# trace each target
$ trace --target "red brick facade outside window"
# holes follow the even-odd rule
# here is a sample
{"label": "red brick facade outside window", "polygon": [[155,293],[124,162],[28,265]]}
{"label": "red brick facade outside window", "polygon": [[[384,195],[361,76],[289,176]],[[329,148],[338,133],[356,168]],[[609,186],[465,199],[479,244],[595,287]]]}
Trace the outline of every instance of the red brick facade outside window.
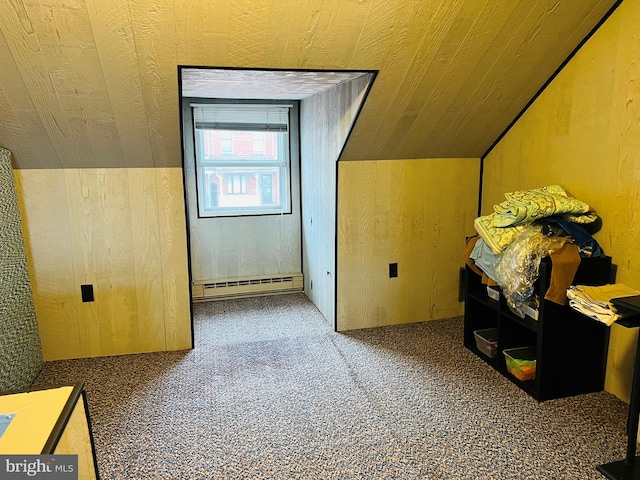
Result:
{"label": "red brick facade outside window", "polygon": [[[223,207],[267,206],[278,205],[280,201],[279,169],[266,165],[262,170],[259,166],[261,161],[270,162],[278,160],[277,133],[266,132],[213,130],[203,130],[203,160],[219,162],[232,161],[234,166],[205,167],[203,173],[205,180],[203,185],[205,189],[204,196],[207,207]],[[245,167],[241,166],[244,160],[249,164]]]}

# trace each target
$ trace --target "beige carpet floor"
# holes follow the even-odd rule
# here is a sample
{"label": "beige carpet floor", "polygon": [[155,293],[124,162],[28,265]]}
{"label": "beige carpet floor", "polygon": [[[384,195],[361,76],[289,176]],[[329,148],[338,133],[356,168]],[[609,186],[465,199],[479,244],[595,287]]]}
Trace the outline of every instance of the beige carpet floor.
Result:
{"label": "beige carpet floor", "polygon": [[627,405],[606,392],[538,403],[462,346],[462,318],[458,318],[336,334],[305,296],[297,294],[194,305],[195,349],[190,351],[46,362],[36,384],[55,385],[85,381],[100,472],[103,479],[376,479],[580,480],[601,479],[595,465],[625,457]]}

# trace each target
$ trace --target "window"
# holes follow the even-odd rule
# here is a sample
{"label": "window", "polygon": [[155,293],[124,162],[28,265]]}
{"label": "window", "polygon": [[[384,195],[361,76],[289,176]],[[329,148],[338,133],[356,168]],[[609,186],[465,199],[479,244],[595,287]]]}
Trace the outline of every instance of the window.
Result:
{"label": "window", "polygon": [[228,174],[227,177],[227,192],[230,194],[247,194],[247,178],[246,174]]}
{"label": "window", "polygon": [[289,196],[290,184],[289,105],[243,104],[204,104],[192,105],[195,138],[196,174],[198,189],[198,216],[205,217],[291,213],[291,204]]}
{"label": "window", "polygon": [[253,140],[253,151],[254,155],[261,155],[265,154],[265,138],[264,134],[255,134]]}
{"label": "window", "polygon": [[220,131],[221,141],[221,154],[233,154],[233,132],[227,131]]}

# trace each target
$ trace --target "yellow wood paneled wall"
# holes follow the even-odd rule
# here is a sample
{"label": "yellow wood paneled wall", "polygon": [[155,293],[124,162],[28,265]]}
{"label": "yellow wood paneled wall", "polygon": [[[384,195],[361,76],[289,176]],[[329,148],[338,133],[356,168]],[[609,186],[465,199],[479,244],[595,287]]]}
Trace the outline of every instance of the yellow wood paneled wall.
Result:
{"label": "yellow wood paneled wall", "polygon": [[[415,160],[339,162],[338,183],[338,315],[338,331],[446,318],[463,314],[463,304],[458,302],[459,273],[466,236],[473,233],[473,220],[477,214],[479,159],[431,159]],[[389,263],[398,263],[398,278],[389,278]]]}
{"label": "yellow wood paneled wall", "polygon": [[[191,329],[182,172],[179,168],[133,169],[101,169],[16,170],[15,175],[24,223],[25,239],[35,305],[45,360],[50,360],[191,348]],[[82,303],[80,284],[94,284],[95,302]]]}
{"label": "yellow wood paneled wall", "polygon": [[[490,213],[493,204],[502,201],[504,192],[558,183],[564,185],[571,194],[593,206],[602,218],[603,226],[595,237],[618,267],[616,280],[640,290],[640,250],[637,245],[640,234],[640,61],[640,41],[638,26],[640,22],[640,0],[626,0],[571,61],[486,158],[483,185],[483,213]],[[605,389],[625,400],[629,399],[632,368],[637,332],[615,325],[611,329],[611,336]]]}

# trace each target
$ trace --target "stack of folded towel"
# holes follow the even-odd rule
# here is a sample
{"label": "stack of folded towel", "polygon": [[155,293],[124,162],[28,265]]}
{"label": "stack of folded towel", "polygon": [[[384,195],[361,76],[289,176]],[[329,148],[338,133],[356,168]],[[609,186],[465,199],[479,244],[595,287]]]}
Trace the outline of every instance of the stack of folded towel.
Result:
{"label": "stack of folded towel", "polygon": [[597,286],[573,285],[567,291],[567,295],[570,307],[590,317],[609,325],[615,323],[621,316],[612,304],[611,299],[616,298],[640,295],[640,291],[631,288],[621,283]]}

